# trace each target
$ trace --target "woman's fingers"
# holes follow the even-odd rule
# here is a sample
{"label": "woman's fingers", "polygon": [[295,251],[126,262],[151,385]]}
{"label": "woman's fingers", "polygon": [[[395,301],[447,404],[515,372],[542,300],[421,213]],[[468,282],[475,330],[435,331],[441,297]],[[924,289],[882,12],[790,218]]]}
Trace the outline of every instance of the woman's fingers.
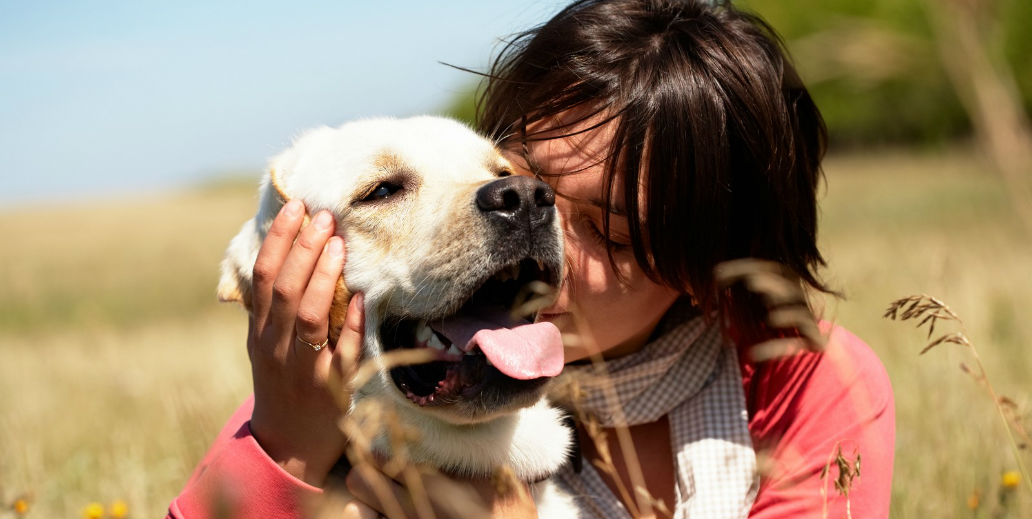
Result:
{"label": "woman's fingers", "polygon": [[332,360],[335,356],[332,351],[314,351],[301,340],[317,346],[327,339],[329,313],[345,257],[343,239],[334,236],[334,219],[328,211],[321,211],[313,216],[311,225],[301,228],[306,209],[300,201],[290,201],[274,220],[259,252],[254,270],[252,318],[249,322],[248,346],[251,357],[255,399],[250,425],[254,437],[273,460],[294,476],[314,485],[321,485],[332,467],[344,452],[347,440],[339,428],[339,419],[346,409],[337,404],[343,391],[331,391],[327,384]]}
{"label": "woman's fingers", "polygon": [[[284,261],[272,287],[272,303],[269,309],[268,322],[285,335],[293,335],[298,307],[304,292],[311,278],[318,260],[329,238],[333,232],[334,223],[333,218],[328,211],[320,211],[313,217],[310,225],[302,229],[298,237]],[[278,357],[286,353],[278,350],[272,353]],[[278,347],[284,348],[289,345],[277,341]]]}
{"label": "woman's fingers", "polygon": [[381,517],[378,512],[364,503],[356,499],[345,504],[342,513],[342,519],[377,519]]}
{"label": "woman's fingers", "polygon": [[356,369],[360,355],[364,336],[364,296],[361,292],[352,296],[347,308],[344,325],[341,330],[335,349],[334,362],[334,367],[344,380],[350,380]]}
{"label": "woman's fingers", "polygon": [[295,326],[297,337],[310,344],[320,344],[326,340],[328,335],[328,316],[343,266],[344,256],[344,244],[342,238],[333,236],[327,242],[319,258],[314,271],[298,306]]}
{"label": "woman's fingers", "polygon": [[377,468],[368,464],[359,464],[352,468],[345,481],[347,488],[358,500],[379,511],[389,518],[398,519],[417,516],[407,493],[403,487],[389,478]]}
{"label": "woman's fingers", "polygon": [[297,200],[292,200],[283,206],[273,221],[267,234],[259,250],[253,270],[252,299],[252,309],[258,323],[258,329],[263,328],[271,303],[273,285],[289,252],[303,221],[304,204]]}

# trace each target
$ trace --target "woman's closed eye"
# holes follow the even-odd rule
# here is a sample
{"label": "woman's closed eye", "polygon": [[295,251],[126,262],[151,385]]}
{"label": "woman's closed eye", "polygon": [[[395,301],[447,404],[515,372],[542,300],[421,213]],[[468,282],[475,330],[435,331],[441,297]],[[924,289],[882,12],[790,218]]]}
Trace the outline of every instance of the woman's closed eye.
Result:
{"label": "woman's closed eye", "polygon": [[578,214],[576,217],[576,224],[582,233],[588,237],[594,244],[601,248],[611,249],[615,253],[630,249],[629,239],[626,240],[621,237],[614,237],[611,229],[610,236],[606,236],[602,229],[602,223],[590,216],[585,214]]}

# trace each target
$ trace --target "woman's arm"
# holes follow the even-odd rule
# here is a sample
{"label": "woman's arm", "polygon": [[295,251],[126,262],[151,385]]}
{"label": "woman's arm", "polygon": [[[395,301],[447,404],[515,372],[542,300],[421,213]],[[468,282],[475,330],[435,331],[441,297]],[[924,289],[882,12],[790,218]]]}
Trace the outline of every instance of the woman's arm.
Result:
{"label": "woman's arm", "polygon": [[249,421],[253,410],[254,398],[250,396],[234,413],[191,476],[180,495],[173,500],[168,511],[168,518],[187,518],[220,516],[249,517],[300,517],[303,503],[316,501],[323,494],[321,489],[306,483],[287,472],[266,453],[251,434]]}

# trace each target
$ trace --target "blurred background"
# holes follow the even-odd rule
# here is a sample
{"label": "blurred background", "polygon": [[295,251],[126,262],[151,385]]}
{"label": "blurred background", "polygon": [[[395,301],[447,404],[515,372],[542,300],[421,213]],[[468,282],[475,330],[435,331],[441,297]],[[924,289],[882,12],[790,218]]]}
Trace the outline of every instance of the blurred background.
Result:
{"label": "blurred background", "polygon": [[[243,310],[214,301],[217,268],[227,242],[256,206],[256,185],[265,161],[305,128],[367,116],[436,113],[470,119],[477,78],[440,62],[483,71],[505,37],[544,21],[565,3],[540,0],[430,3],[401,0],[391,3],[310,2],[302,6],[268,3],[0,2],[0,237],[0,516],[161,516],[218,430],[250,390]],[[896,393],[898,430],[892,513],[897,516],[1032,517],[1032,497],[1016,463],[1013,444],[1027,464],[1032,332],[1032,147],[1028,119],[1032,102],[1032,3],[1022,0],[739,0],[737,4],[760,13],[782,34],[828,123],[832,139],[822,200],[821,244],[830,262],[825,277],[848,297],[828,300],[823,314],[865,338],[886,364]],[[973,364],[970,349],[947,343],[921,356],[926,332],[880,317],[891,300],[919,292],[938,296],[963,318],[963,331],[978,350],[993,388],[1008,399],[999,409],[980,380],[957,367]]]}

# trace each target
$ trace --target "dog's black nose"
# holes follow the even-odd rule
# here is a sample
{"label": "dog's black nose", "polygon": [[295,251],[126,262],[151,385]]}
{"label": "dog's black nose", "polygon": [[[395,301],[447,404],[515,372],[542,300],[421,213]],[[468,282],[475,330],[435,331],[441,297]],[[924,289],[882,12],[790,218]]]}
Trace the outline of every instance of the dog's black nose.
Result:
{"label": "dog's black nose", "polygon": [[476,193],[476,203],[478,208],[490,219],[513,229],[525,228],[528,224],[531,230],[551,222],[554,215],[555,193],[550,186],[538,180],[522,176],[509,176],[491,182],[478,189]]}

